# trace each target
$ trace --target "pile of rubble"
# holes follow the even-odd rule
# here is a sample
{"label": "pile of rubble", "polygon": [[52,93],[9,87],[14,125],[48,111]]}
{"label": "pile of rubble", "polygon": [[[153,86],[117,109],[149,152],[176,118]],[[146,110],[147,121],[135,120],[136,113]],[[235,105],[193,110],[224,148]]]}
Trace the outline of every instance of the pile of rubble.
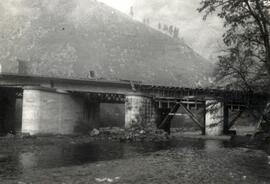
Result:
{"label": "pile of rubble", "polygon": [[90,136],[95,138],[98,139],[118,140],[122,142],[134,142],[132,141],[139,142],[154,142],[165,141],[169,139],[169,137],[168,133],[163,130],[158,129],[153,127],[152,128],[148,127],[132,127],[128,129],[125,129],[117,127],[107,127],[105,128],[94,129],[90,132]]}
{"label": "pile of rubble", "polygon": [[34,137],[32,136],[28,133],[24,133],[16,132],[18,133],[12,132],[8,132],[8,133],[1,135],[0,134],[0,138],[5,139],[14,139],[21,138],[25,138]]}
{"label": "pile of rubble", "polygon": [[100,128],[98,129],[94,128],[90,133],[89,135],[92,137],[96,138],[97,139],[102,139],[115,140],[119,140],[124,134],[124,129],[117,127],[103,127],[105,128]]}

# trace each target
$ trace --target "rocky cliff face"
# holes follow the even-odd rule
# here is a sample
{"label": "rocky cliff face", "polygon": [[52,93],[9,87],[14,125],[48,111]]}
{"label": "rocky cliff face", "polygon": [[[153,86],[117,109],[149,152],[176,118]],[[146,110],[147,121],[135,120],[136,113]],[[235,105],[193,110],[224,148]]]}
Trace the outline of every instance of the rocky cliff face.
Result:
{"label": "rocky cliff face", "polygon": [[24,61],[29,74],[54,76],[59,77],[66,77],[87,78],[89,71],[94,71],[95,77],[100,78],[116,80],[133,80],[151,84],[183,86],[203,86],[208,84],[208,76],[212,69],[212,65],[186,45],[184,42],[178,39],[174,39],[155,30],[105,5],[94,0],[38,0],[21,0],[23,1],[5,2],[0,2],[0,60],[3,65],[12,65],[11,63],[18,60]]}

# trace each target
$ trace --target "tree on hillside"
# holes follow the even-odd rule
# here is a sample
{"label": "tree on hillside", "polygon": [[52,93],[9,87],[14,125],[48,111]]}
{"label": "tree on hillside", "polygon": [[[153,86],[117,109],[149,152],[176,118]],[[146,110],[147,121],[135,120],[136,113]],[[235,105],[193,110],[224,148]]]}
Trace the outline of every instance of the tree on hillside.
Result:
{"label": "tree on hillside", "polygon": [[161,29],[162,27],[161,23],[159,21],[158,25],[158,29]]}
{"label": "tree on hillside", "polygon": [[134,15],[134,11],[132,5],[130,8],[130,16],[133,17]]}
{"label": "tree on hillside", "polygon": [[163,31],[168,31],[168,25],[164,24],[163,27]]}
{"label": "tree on hillside", "polygon": [[149,26],[150,22],[150,19],[148,18],[147,17],[146,22]]}
{"label": "tree on hillside", "polygon": [[172,35],[173,34],[173,30],[174,30],[172,25],[170,25],[169,28],[169,34]]}
{"label": "tree on hillside", "polygon": [[[226,31],[223,36],[223,41],[227,48],[219,57],[219,61],[216,73],[218,82],[220,79],[233,87],[239,86],[243,89],[251,92],[263,89],[269,86],[270,72],[270,42],[269,38],[270,24],[270,0],[203,0],[201,3],[201,7],[197,10],[204,13],[204,19],[206,19],[210,14],[215,13],[223,20]],[[269,113],[269,111],[265,109],[265,113]]]}
{"label": "tree on hillside", "polygon": [[173,38],[178,38],[179,32],[179,28],[175,27],[173,33]]}

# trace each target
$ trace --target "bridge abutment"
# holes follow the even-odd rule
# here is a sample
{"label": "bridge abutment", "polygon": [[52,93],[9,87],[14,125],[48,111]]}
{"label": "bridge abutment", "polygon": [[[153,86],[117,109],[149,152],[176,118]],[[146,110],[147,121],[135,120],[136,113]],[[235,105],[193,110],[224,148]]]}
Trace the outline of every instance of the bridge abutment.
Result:
{"label": "bridge abutment", "polygon": [[206,109],[205,116],[205,135],[210,136],[218,136],[223,135],[225,128],[224,120],[228,117],[224,117],[224,115],[227,115],[227,108],[225,108],[224,103],[216,100],[206,100],[205,105]]}
{"label": "bridge abutment", "polygon": [[25,88],[23,93],[22,122],[22,133],[30,133],[31,135],[38,134],[71,134],[75,133],[76,129],[82,125],[91,127],[96,126],[98,120],[99,112],[99,104],[97,103],[86,102],[84,98],[80,96],[75,96],[68,93],[62,92],[57,92],[49,89],[35,88]]}
{"label": "bridge abutment", "polygon": [[129,129],[134,128],[141,128],[143,129],[147,127],[151,127],[156,128],[156,123],[158,116],[157,109],[154,102],[153,102],[152,98],[146,96],[134,94],[135,95],[127,95],[125,101],[125,128]]}

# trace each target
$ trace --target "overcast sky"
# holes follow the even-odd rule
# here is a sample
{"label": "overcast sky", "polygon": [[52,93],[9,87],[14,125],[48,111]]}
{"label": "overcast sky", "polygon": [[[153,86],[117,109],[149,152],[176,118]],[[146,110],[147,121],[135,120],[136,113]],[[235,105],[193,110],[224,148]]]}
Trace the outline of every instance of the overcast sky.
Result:
{"label": "overcast sky", "polygon": [[108,5],[125,13],[129,13],[130,7],[133,6],[134,6],[136,0],[98,0],[102,2],[103,2]]}
{"label": "overcast sky", "polygon": [[218,17],[214,15],[206,21],[202,21],[202,14],[198,13],[197,9],[200,5],[200,0],[99,0],[110,6],[123,12],[129,14],[130,9],[131,5],[134,9],[134,18],[141,21],[145,18],[150,19],[150,25],[153,27],[157,27],[158,22],[159,23],[177,26],[180,28],[180,37],[182,37],[188,45],[189,45],[200,54],[206,58],[214,60],[222,46],[222,35],[224,31],[222,27],[221,21]]}

